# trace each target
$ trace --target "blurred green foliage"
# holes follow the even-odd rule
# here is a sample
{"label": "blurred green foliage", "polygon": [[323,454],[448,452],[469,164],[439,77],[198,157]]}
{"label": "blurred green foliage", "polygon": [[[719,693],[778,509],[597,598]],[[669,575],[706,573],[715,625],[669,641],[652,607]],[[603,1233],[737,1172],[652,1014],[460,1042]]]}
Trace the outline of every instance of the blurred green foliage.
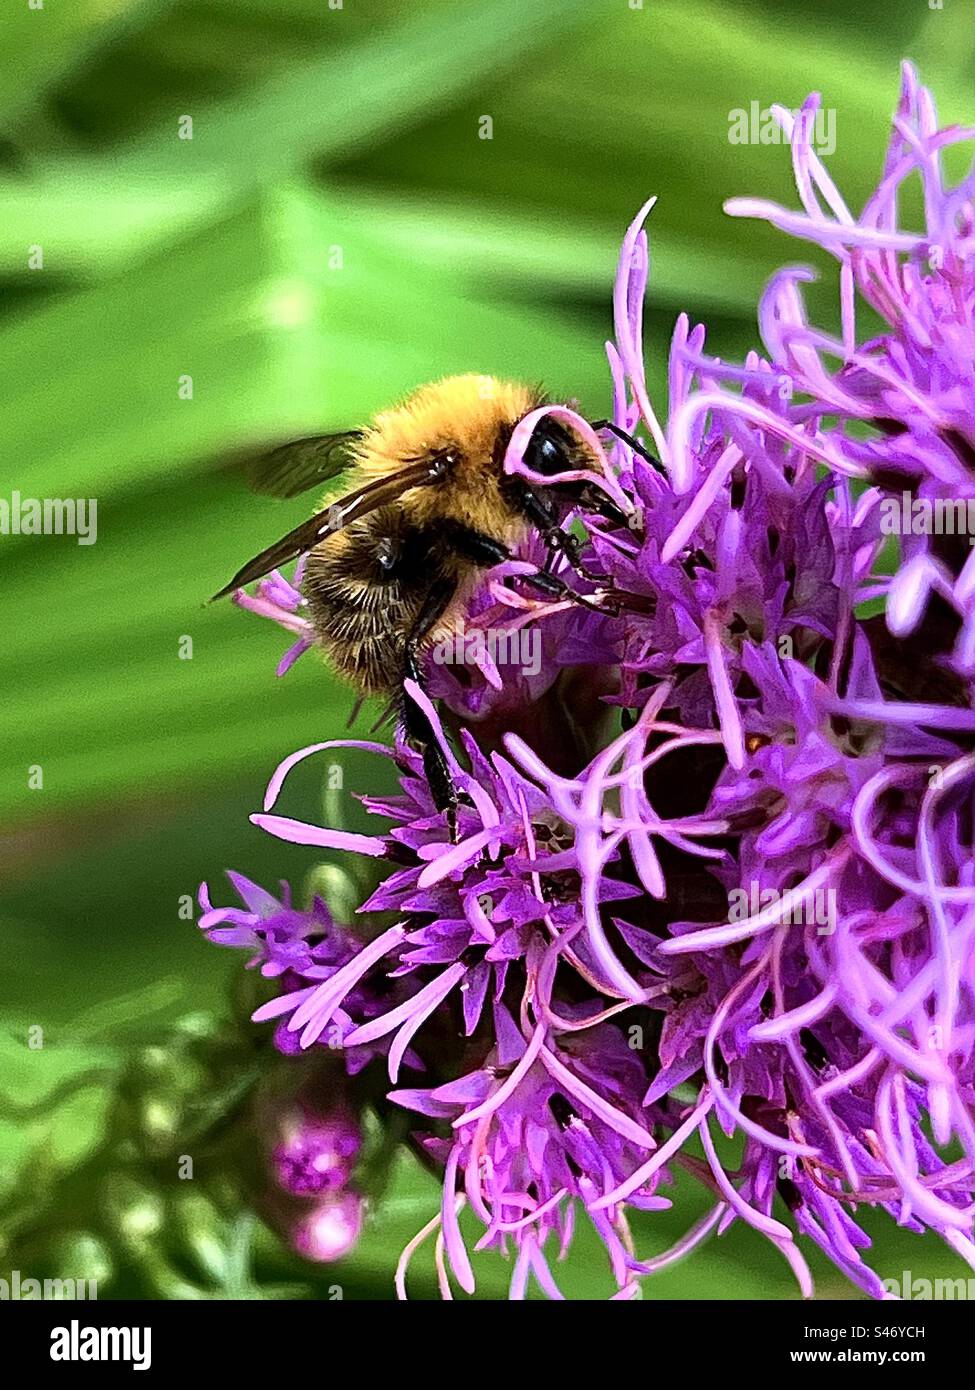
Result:
{"label": "blurred green foliage", "polygon": [[[741,192],[793,201],[787,149],[729,144],[729,112],[756,100],[797,106],[812,88],[838,113],[833,175],[855,205],[876,181],[902,56],[914,57],[948,119],[970,118],[975,32],[971,0],[869,0],[800,6],[773,0],[423,0],[49,0],[6,4],[0,73],[1,495],[97,498],[98,544],[83,548],[70,537],[0,537],[5,678],[0,696],[5,1031],[0,1036],[5,1090],[21,1105],[51,1095],[62,1080],[98,1073],[73,1100],[49,1104],[30,1124],[0,1117],[1,1192],[17,1184],[39,1142],[63,1165],[103,1164],[129,1037],[87,1033],[71,1021],[124,990],[150,988],[144,1039],[185,1009],[224,1010],[225,983],[240,965],[199,942],[176,904],[226,863],[267,881],[308,872],[308,852],[264,840],[247,822],[275,760],[298,745],[337,732],[351,702],[310,659],[276,682],[281,635],[227,606],[202,603],[249,554],[300,519],[304,504],[260,501],[246,495],[225,462],[234,452],[297,432],[353,424],[421,381],[464,369],[529,377],[601,414],[609,403],[604,355],[615,254],[625,225],[648,193],[656,193],[647,342],[654,395],[663,403],[665,346],[682,307],[709,323],[713,348],[731,357],[755,342],[755,299],[776,263],[811,257],[767,228],[724,218],[722,199]],[[735,1231],[654,1285],[666,1297],[793,1296],[789,1275],[753,1233]],[[336,1272],[348,1295],[387,1296],[397,1249],[434,1209],[434,1185],[405,1165],[354,1258]],[[209,1274],[243,1285],[245,1215],[229,1216],[206,1249]],[[884,1237],[887,1269],[945,1267],[941,1249]],[[649,1248],[662,1248],[688,1225],[703,1199],[691,1193],[653,1222]],[[600,1276],[583,1251],[566,1289],[595,1292]],[[813,290],[816,311],[834,315],[830,282]],[[420,1259],[416,1293],[431,1296],[433,1271]],[[42,1051],[24,1050],[31,1024],[48,1031]],[[288,1266],[277,1282],[308,1284],[309,1274]],[[499,1296],[502,1276],[489,1272],[483,1293]],[[30,789],[28,769],[41,766],[43,789]],[[483,116],[492,117],[493,139],[478,138]],[[318,790],[298,780],[307,811]]]}

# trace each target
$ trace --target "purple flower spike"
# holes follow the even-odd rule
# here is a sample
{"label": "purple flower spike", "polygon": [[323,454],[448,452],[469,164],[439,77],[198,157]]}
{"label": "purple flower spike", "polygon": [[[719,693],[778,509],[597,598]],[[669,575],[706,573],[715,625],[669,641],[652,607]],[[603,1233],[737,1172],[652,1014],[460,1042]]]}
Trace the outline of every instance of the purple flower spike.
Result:
{"label": "purple flower spike", "polygon": [[[580,575],[563,565],[564,582],[617,599],[612,614],[528,597],[506,581],[546,559],[540,538],[528,536],[515,558],[485,575],[465,617],[463,661],[428,655],[425,683],[406,686],[439,741],[457,793],[456,825],[438,808],[416,748],[355,744],[394,761],[399,790],[361,799],[377,829],[355,833],[278,813],[290,770],[306,757],[349,741],[327,741],[289,756],[272,777],[257,826],[290,842],[360,855],[384,876],[359,909],[361,926],[337,925],[319,900],[304,912],[235,875],[241,908],[214,908],[203,889],[201,926],[214,942],[244,948],[276,993],[256,1011],[297,1067],[344,1059],[341,1108],[274,1156],[280,1182],[324,1205],[304,1248],[337,1251],[361,1214],[344,1203],[357,1101],[411,1114],[411,1145],[445,1175],[441,1203],[400,1258],[395,1288],[405,1298],[415,1250],[432,1239],[441,1293],[476,1292],[481,1249],[511,1258],[510,1297],[564,1297],[558,1266],[583,1221],[605,1251],[607,1297],[627,1300],[670,1263],[743,1222],[774,1246],[809,1297],[813,1248],[870,1298],[895,1296],[871,1267],[858,1212],[875,1207],[907,1231],[937,1233],[950,1260],[975,1261],[975,175],[948,186],[940,154],[974,132],[938,128],[933,100],[908,66],[877,190],[855,216],[811,145],[817,95],[796,115],[773,108],[789,139],[800,210],[739,198],[727,207],[827,249],[838,263],[839,337],[811,323],[803,294],[812,273],[792,266],[774,274],[757,309],[763,347],[735,365],[708,356],[705,329],[680,315],[670,344],[667,411],[650,402],[642,357],[650,200],[625,233],[613,295],[615,341],[607,346],[613,423],[647,444],[603,443],[567,405],[542,406],[514,429],[504,467],[544,488],[554,481],[526,471],[523,452],[537,420],[552,413],[591,443],[594,466],[571,474],[615,503],[585,523]],[[678,1168],[707,1187],[710,1208],[669,1250],[647,1259],[638,1248],[655,1212],[671,1205]],[[307,641],[299,590],[272,575],[245,604]],[[530,630],[542,644],[532,672],[487,645],[485,633]],[[923,226],[899,225],[900,190],[910,178],[922,186]],[[881,332],[863,341],[864,304],[883,320]]]}

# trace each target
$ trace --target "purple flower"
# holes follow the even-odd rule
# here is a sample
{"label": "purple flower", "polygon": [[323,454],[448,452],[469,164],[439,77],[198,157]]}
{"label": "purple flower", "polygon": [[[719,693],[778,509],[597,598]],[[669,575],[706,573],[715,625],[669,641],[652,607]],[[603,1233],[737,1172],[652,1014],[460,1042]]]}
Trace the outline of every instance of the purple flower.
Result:
{"label": "purple flower", "polygon": [[294,583],[290,582],[276,570],[257,583],[254,595],[239,589],[233,596],[233,602],[242,608],[275,621],[288,632],[297,635],[298,639],[281,660],[277,669],[277,676],[283,676],[305,651],[309,650],[315,643],[313,623],[300,614],[307,604],[300,590],[304,561],[304,556],[295,568]]}
{"label": "purple flower", "polygon": [[[493,1004],[495,1043],[478,1070],[433,1089],[392,1091],[390,1100],[432,1119],[451,1122],[452,1138],[427,1137],[423,1147],[445,1165],[445,1182],[440,1221],[449,1268],[467,1293],[475,1290],[474,1274],[457,1217],[467,1203],[486,1228],[476,1247],[518,1252],[511,1282],[511,1298],[523,1299],[530,1277],[551,1297],[562,1298],[544,1250],[547,1242],[563,1255],[571,1242],[576,1199],[604,1243],[618,1298],[636,1295],[638,1266],[624,1212],[591,1211],[590,1203],[603,1192],[607,1180],[621,1179],[656,1145],[641,1116],[646,1073],[617,1028],[595,1023],[585,1014],[566,1021],[562,1042],[554,1045],[541,1021],[528,1039],[500,1003]],[[630,1204],[649,1211],[669,1207],[669,1200],[654,1193],[660,1178],[644,1183]],[[403,1297],[411,1248],[400,1262],[396,1286]],[[463,1174],[463,1191],[455,1191],[456,1175]]]}
{"label": "purple flower", "polygon": [[[353,1047],[396,1031],[389,1055],[393,1081],[406,1045],[425,1017],[455,992],[464,994],[465,1033],[476,1030],[488,991],[501,998],[512,962],[524,962],[535,942],[547,943],[567,931],[581,937],[567,957],[586,982],[639,997],[640,990],[607,944],[600,919],[600,905],[638,895],[639,888],[601,872],[595,896],[580,906],[581,861],[591,853],[601,855],[602,868],[614,860],[621,837],[604,849],[585,828],[585,845],[578,844],[574,822],[591,814],[575,804],[582,784],[566,783],[554,800],[508,757],[497,752],[486,759],[465,730],[461,741],[472,771],[461,769],[446,740],[435,709],[412,682],[408,693],[424,706],[447,754],[463,802],[457,814],[458,843],[450,842],[445,816],[436,810],[418,755],[401,744],[396,754],[404,770],[401,795],[389,798],[362,797],[367,810],[394,823],[383,836],[353,836],[270,814],[288,772],[298,760],[336,744],[315,745],[288,759],[271,780],[264,813],[251,819],[274,835],[290,841],[356,849],[397,865],[359,911],[392,913],[402,918],[339,968],[312,960],[293,967],[303,983],[259,1011],[261,1018],[289,1015],[288,1030],[300,1032],[302,1047],[314,1043],[342,1010],[346,997],[380,961],[412,991],[417,972],[434,966],[436,976],[384,1014],[351,1031],[345,1041]],[[515,759],[548,776],[521,740],[511,741]]]}
{"label": "purple flower", "polygon": [[[609,493],[629,525],[586,517],[585,582],[616,593],[618,618],[522,599],[491,574],[472,602],[464,636],[531,625],[543,645],[533,674],[485,648],[474,669],[432,661],[433,690],[461,725],[455,752],[427,695],[410,685],[441,741],[460,795],[455,844],[408,745],[353,744],[395,761],[400,791],[361,800],[382,825],[374,835],[323,827],[275,811],[290,768],[339,739],[296,752],[274,773],[257,826],[292,843],[365,855],[386,875],[359,911],[382,926],[336,926],[320,901],[304,914],[237,877],[245,909],[206,909],[201,924],[217,942],[245,947],[280,991],[254,1017],[277,1022],[280,1049],[340,1048],[354,1077],[382,1055],[392,1086],[385,1103],[414,1115],[413,1147],[444,1168],[442,1207],[403,1254],[396,1285],[405,1297],[408,1260],[421,1240],[433,1235],[442,1292],[475,1289],[475,1264],[459,1218],[466,1207],[481,1228],[474,1245],[513,1255],[511,1296],[523,1297],[530,1282],[561,1298],[552,1260],[566,1255],[580,1215],[602,1239],[615,1298],[738,1220],[763,1233],[812,1292],[804,1251],[814,1245],[869,1296],[886,1297],[856,1212],[877,1206],[907,1230],[936,1232],[955,1255],[975,1264],[975,564],[956,501],[975,500],[974,181],[945,186],[939,151],[973,132],[938,130],[931,98],[908,67],[878,190],[854,218],[809,143],[816,96],[797,119],[775,109],[790,137],[802,213],[747,199],[728,206],[824,246],[838,259],[843,335],[835,340],[808,322],[801,269],[774,275],[758,312],[764,347],[736,367],[707,356],[704,328],[679,318],[671,345],[667,415],[656,415],[644,380],[642,311],[649,259],[644,207],[625,235],[613,297],[616,342],[608,347],[615,425],[645,435],[660,465],[619,439],[608,449],[566,405],[543,406],[514,431],[504,466],[525,474],[524,448],[538,417],[553,413],[589,439],[595,459],[584,480]],[[641,1259],[629,1216],[662,1208],[678,1166],[709,1189],[712,1209],[669,1252]],[[275,577],[249,603],[305,637],[298,593]],[[916,173],[924,190],[924,231],[898,228],[897,192]],[[879,336],[858,341],[857,296],[887,322]],[[554,698],[581,671],[574,719]],[[736,1138],[733,1164],[717,1140]]]}

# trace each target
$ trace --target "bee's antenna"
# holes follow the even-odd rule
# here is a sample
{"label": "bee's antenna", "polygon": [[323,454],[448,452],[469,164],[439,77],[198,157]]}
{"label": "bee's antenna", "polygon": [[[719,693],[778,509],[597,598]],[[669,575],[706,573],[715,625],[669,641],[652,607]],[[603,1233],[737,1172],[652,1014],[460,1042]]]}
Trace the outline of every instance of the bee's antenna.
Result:
{"label": "bee's antenna", "polygon": [[591,427],[596,431],[607,431],[626,444],[663,476],[666,476],[666,471],[660,460],[650,453],[642,442],[610,421],[605,419],[591,422]]}

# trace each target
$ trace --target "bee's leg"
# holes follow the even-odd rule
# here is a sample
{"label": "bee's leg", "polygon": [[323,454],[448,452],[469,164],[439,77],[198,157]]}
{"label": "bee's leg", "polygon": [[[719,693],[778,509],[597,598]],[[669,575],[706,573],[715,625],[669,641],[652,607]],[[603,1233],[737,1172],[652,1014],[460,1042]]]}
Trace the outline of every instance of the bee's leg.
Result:
{"label": "bee's leg", "polygon": [[[518,487],[516,502],[523,514],[537,530],[549,551],[549,560],[546,566],[546,571],[554,558],[561,555],[578,576],[605,586],[606,578],[591,571],[581,562],[580,553],[581,546],[578,538],[560,526],[558,509],[546,498],[527,485]],[[580,495],[578,499],[593,510],[608,515],[601,507],[599,498]],[[608,518],[626,525],[626,517],[609,503],[615,515]]]}
{"label": "bee's leg", "polygon": [[[425,773],[434,801],[439,811],[445,813],[451,842],[457,842],[456,812],[458,797],[447,760],[426,713],[404,693],[401,706],[402,726],[409,740],[421,754]],[[422,689],[425,685],[420,654],[422,642],[445,611],[456,591],[455,580],[440,579],[431,587],[407,638],[404,655],[404,677],[413,680]]]}
{"label": "bee's leg", "polygon": [[[422,756],[424,771],[436,808],[446,815],[449,837],[452,843],[457,842],[457,815],[458,795],[451,776],[449,765],[427,715],[414,701],[404,694],[401,711],[403,728],[410,742]],[[408,649],[405,662],[404,675],[422,687],[423,680],[420,662],[416,652]]]}
{"label": "bee's leg", "polygon": [[559,508],[547,497],[519,480],[510,485],[514,502],[518,509],[539,533],[550,553],[549,562],[561,553],[578,573],[583,573],[578,561],[578,542],[575,537],[561,529]]}
{"label": "bee's leg", "polygon": [[538,531],[549,552],[545,570],[549,572],[549,567],[558,556],[563,556],[576,573],[585,578],[591,578],[581,563],[579,555],[579,543],[576,537],[563,530],[559,523],[558,509],[546,498],[526,485],[518,488],[517,503],[522,513]]}
{"label": "bee's leg", "polygon": [[606,577],[589,569],[581,560],[581,543],[574,534],[556,527],[548,532],[543,533],[542,538],[549,550],[551,557],[562,556],[575,573],[587,580],[604,586],[608,583]]}
{"label": "bee's leg", "polygon": [[597,600],[576,592],[559,577],[546,570],[539,570],[518,577],[521,582],[545,595],[565,599],[598,613],[616,615],[620,610],[615,598],[609,595]]}
{"label": "bee's leg", "polygon": [[[492,567],[513,558],[509,549],[500,542],[473,529],[459,525],[450,528],[449,539],[456,549],[480,566]],[[539,569],[531,573],[517,576],[518,580],[546,596],[566,599],[600,613],[614,610],[605,603],[597,603],[585,596],[577,593],[560,578],[544,569]]]}
{"label": "bee's leg", "polygon": [[[617,589],[612,577],[592,571],[580,561],[580,540],[552,521],[553,511],[547,500],[526,486],[518,496],[519,505],[525,516],[536,526],[552,557],[562,555],[575,573],[600,587],[603,592],[598,602],[576,593],[546,569],[542,572],[545,592],[560,595],[599,612],[617,616],[624,611],[645,613],[652,610],[646,597],[625,592]],[[619,526],[628,527],[629,519],[594,485],[586,484],[575,493],[576,502]],[[543,588],[535,576],[524,576],[524,582]],[[553,582],[562,588],[553,588]]]}

